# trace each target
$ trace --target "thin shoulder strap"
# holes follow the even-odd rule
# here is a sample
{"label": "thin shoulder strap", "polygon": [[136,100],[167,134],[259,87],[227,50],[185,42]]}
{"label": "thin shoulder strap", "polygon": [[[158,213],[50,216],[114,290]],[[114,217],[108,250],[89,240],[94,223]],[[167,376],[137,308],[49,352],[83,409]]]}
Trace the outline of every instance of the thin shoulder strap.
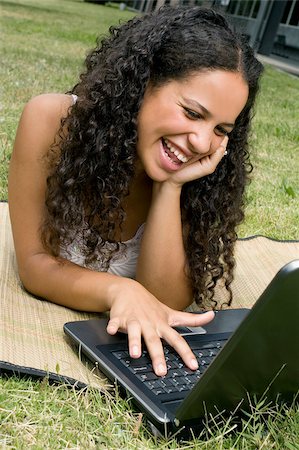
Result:
{"label": "thin shoulder strap", "polygon": [[79,97],[75,94],[71,94],[73,100],[73,104],[75,104],[78,98]]}

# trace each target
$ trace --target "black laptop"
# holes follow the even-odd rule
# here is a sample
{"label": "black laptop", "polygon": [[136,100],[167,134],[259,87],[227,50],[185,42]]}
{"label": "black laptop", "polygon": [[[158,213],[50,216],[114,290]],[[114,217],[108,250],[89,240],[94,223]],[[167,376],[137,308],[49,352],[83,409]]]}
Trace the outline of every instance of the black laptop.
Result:
{"label": "black laptop", "polygon": [[218,311],[213,322],[203,327],[179,329],[197,357],[199,364],[199,369],[195,371],[188,369],[173,349],[165,344],[164,350],[169,373],[164,377],[157,377],[152,370],[151,362],[145,348],[140,359],[133,359],[129,356],[126,335],[121,333],[111,337],[106,331],[107,319],[99,319],[66,323],[63,329],[79,347],[79,351],[87,355],[109,379],[116,382],[146,416],[153,429],[165,436],[187,429],[196,430],[207,416],[233,412],[237,408],[244,411],[250,411],[250,403],[264,398],[271,402],[292,402],[299,392],[299,259],[286,264],[277,274],[251,310],[242,309]]}

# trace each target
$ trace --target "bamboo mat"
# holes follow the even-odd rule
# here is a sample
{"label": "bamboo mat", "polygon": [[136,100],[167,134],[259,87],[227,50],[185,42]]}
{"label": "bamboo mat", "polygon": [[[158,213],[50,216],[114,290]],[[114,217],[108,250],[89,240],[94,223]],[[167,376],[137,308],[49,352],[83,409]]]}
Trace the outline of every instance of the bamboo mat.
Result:
{"label": "bamboo mat", "polygon": [[[76,380],[82,383],[104,388],[107,386],[107,381],[102,374],[83,363],[63,332],[64,322],[94,318],[98,315],[79,312],[38,299],[28,293],[23,289],[18,276],[7,203],[1,202],[0,207],[0,353],[0,373],[15,369],[16,373],[27,372],[39,376],[47,373],[50,378],[60,380],[61,375],[72,382]],[[232,286],[234,297],[232,308],[251,307],[280,268],[289,261],[299,258],[299,241],[285,242],[280,242],[261,237],[256,237],[237,241],[236,254],[237,263],[235,279]],[[223,288],[219,285],[216,295],[218,299],[224,298]]]}

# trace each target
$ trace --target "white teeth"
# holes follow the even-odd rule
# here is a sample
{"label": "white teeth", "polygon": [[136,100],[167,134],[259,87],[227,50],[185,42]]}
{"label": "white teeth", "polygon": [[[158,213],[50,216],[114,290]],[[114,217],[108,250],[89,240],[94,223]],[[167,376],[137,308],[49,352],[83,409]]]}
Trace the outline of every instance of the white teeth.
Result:
{"label": "white teeth", "polygon": [[164,141],[167,147],[180,161],[184,163],[188,162],[189,158],[188,158],[180,152],[179,151],[179,150],[171,146],[167,139],[164,139]]}
{"label": "white teeth", "polygon": [[188,160],[186,157],[181,154],[177,155],[176,155],[179,160],[183,162],[187,162]]}

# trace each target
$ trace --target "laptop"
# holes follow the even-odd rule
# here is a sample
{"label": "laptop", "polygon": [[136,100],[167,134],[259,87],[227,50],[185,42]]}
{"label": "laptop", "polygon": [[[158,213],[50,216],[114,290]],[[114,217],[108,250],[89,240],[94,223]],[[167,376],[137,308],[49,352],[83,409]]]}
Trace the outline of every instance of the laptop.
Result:
{"label": "laptop", "polygon": [[231,413],[236,410],[243,411],[250,411],[251,403],[263,399],[270,402],[293,402],[299,391],[299,259],[287,264],[280,270],[255,304],[252,309],[221,310],[217,312],[214,321],[203,327],[177,329],[182,333],[197,357],[199,364],[199,369],[195,371],[188,369],[172,348],[165,344],[164,350],[169,373],[164,377],[157,377],[152,370],[151,362],[145,348],[140,359],[133,359],[129,357],[126,334],[120,333],[111,337],[106,331],[107,319],[96,319],[66,323],[63,330],[79,348],[79,352],[87,355],[110,380],[117,383],[123,392],[131,398],[139,410],[146,416],[154,433],[165,437],[188,430],[196,431],[207,417]]}

